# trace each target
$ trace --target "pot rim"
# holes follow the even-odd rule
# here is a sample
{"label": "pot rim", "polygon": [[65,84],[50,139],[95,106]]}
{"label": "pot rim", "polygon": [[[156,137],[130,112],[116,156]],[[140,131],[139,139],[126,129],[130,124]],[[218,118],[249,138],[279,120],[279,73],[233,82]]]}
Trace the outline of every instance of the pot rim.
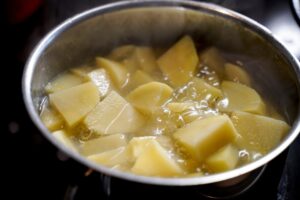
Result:
{"label": "pot rim", "polygon": [[169,178],[157,177],[149,177],[137,175],[129,172],[125,172],[99,165],[88,160],[78,153],[71,150],[61,144],[52,136],[50,132],[43,124],[34,106],[33,100],[31,96],[31,84],[35,67],[39,58],[52,41],[65,31],[79,23],[87,19],[100,15],[112,12],[121,11],[125,9],[160,7],[165,7],[179,9],[184,9],[213,14],[226,18],[242,25],[255,32],[262,37],[268,42],[272,44],[287,60],[291,66],[297,78],[297,85],[298,97],[300,93],[300,65],[298,60],[287,50],[285,46],[278,41],[267,28],[255,21],[234,11],[225,8],[214,4],[208,3],[179,0],[142,0],[138,1],[125,1],[103,5],[80,13],[66,20],[51,31],[37,44],[28,59],[23,74],[22,87],[23,97],[27,111],[34,123],[46,138],[59,149],[80,163],[97,171],[107,175],[123,179],[142,183],[158,185],[177,186],[200,185],[218,182],[234,178],[254,170],[264,165],[273,159],[286,149],[295,139],[300,131],[300,111],[298,106],[298,113],[289,133],[283,141],[274,149],[266,155],[257,160],[239,168],[225,172],[206,176],[196,177]]}

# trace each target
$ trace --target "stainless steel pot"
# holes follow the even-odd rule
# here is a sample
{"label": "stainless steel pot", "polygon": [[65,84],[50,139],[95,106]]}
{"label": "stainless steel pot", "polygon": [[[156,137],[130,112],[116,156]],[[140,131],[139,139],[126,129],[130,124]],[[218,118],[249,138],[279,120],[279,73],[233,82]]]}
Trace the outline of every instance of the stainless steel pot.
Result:
{"label": "stainless steel pot", "polygon": [[[276,40],[270,31],[256,22],[235,12],[216,5],[186,1],[155,1],[132,1],[115,3],[95,8],[79,14],[67,20],[58,26],[42,39],[33,51],[27,62],[23,78],[23,86],[24,100],[30,116],[43,135],[58,148],[77,161],[97,171],[107,175],[138,182],[159,185],[178,186],[199,185],[217,183],[239,177],[263,166],[277,156],[289,146],[297,136],[300,129],[299,116],[300,74],[299,63],[280,42]],[[170,44],[183,34],[189,34],[207,44],[213,44],[228,52],[236,53],[251,58],[250,69],[260,90],[269,92],[263,95],[272,101],[280,110],[292,126],[291,130],[279,145],[265,156],[256,161],[231,171],[202,177],[172,178],[145,177],[115,170],[90,162],[82,156],[71,151],[57,141],[42,123],[39,116],[39,108],[44,95],[43,89],[47,82],[60,72],[66,69],[82,64],[97,55],[102,55],[118,45],[129,43],[157,45],[166,45]]]}

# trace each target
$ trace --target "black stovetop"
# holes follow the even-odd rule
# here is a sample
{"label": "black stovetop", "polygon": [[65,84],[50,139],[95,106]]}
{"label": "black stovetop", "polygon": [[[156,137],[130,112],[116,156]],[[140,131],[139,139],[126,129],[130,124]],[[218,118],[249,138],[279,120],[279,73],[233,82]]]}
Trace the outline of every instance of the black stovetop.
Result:
{"label": "black stovetop", "polygon": [[[30,0],[34,2],[42,2],[41,6],[29,17],[18,23],[12,23],[6,16],[2,16],[5,36],[3,42],[4,52],[2,60],[2,75],[3,92],[1,96],[4,117],[0,118],[4,121],[2,142],[4,161],[2,161],[2,183],[4,187],[2,196],[8,199],[43,199],[47,200],[74,199],[117,199],[131,197],[148,198],[166,196],[172,198],[185,195],[191,199],[195,198],[203,199],[195,187],[189,188],[159,187],[127,182],[117,179],[110,179],[94,172],[89,175],[87,168],[72,160],[67,158],[47,141],[42,136],[34,126],[27,114],[23,103],[21,91],[21,80],[24,64],[31,49],[42,36],[53,27],[65,19],[80,11],[111,1],[91,0],[66,0],[62,1],[56,0]],[[287,151],[269,163],[264,173],[255,185],[248,191],[235,199],[265,199],[296,200],[300,199],[300,155],[300,137]],[[269,27],[273,32],[294,54],[300,58],[300,28],[294,20],[287,0],[268,1],[256,0],[251,1],[233,0],[214,0],[214,2],[238,11],[245,14]],[[5,9],[3,13],[8,13],[7,5],[0,7]]]}

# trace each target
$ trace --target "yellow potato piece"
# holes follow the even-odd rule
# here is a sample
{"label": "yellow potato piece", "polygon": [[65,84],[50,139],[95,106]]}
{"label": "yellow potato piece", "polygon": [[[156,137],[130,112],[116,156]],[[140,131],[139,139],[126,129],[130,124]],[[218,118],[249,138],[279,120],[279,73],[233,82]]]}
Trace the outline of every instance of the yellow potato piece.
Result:
{"label": "yellow potato piece", "polygon": [[54,137],[62,144],[66,147],[73,151],[77,152],[77,149],[75,145],[70,139],[66,132],[62,130],[57,130],[59,131],[56,131],[52,133],[53,137]]}
{"label": "yellow potato piece", "polygon": [[134,160],[136,160],[142,153],[147,145],[152,142],[155,141],[156,137],[154,136],[144,136],[142,137],[134,137],[130,140],[128,144],[128,148],[129,148],[132,154]]}
{"label": "yellow potato piece", "polygon": [[75,75],[79,76],[85,79],[86,79],[89,72],[93,70],[94,69],[90,66],[80,66],[82,67],[78,67],[70,69],[70,72],[74,74]]}
{"label": "yellow potato piece", "polygon": [[101,97],[105,97],[112,89],[112,84],[110,79],[108,75],[105,70],[106,69],[97,69],[88,73],[87,75],[90,81],[94,83],[97,87],[99,91]]}
{"label": "yellow potato piece", "polygon": [[157,62],[160,68],[163,73],[169,80],[172,85],[176,87],[184,84],[188,82],[194,75],[195,70],[199,60],[194,43],[190,36],[184,36],[165,53],[159,58]]}
{"label": "yellow potato piece", "polygon": [[129,83],[130,86],[128,87],[135,88],[141,85],[154,81],[152,77],[146,73],[140,70],[137,70],[133,75]]}
{"label": "yellow potato piece", "polygon": [[169,110],[173,113],[174,113],[177,118],[176,123],[178,128],[182,127],[185,123],[189,123],[202,116],[202,114],[196,107],[196,103],[192,102],[172,102],[167,105],[167,106]]}
{"label": "yellow potato piece", "polygon": [[134,55],[139,67],[139,68],[148,73],[152,73],[154,71],[158,68],[158,64],[157,64],[154,52],[151,47],[137,47],[135,50]]}
{"label": "yellow potato piece", "polygon": [[237,136],[237,132],[232,123],[230,119],[225,115],[218,116],[214,116],[201,119],[197,119],[194,121],[188,124],[184,127],[177,130],[173,135],[174,137],[187,153],[191,155],[200,162],[207,158],[210,155],[214,153],[219,149],[229,143],[234,141]]}
{"label": "yellow potato piece", "polygon": [[218,76],[218,78],[219,76],[222,80],[224,76],[224,67],[225,61],[224,59],[217,48],[214,47],[210,47],[202,52],[199,57],[200,57],[200,61],[203,65],[207,66],[214,71],[215,71]]}
{"label": "yellow potato piece", "polygon": [[58,112],[53,109],[49,107],[46,107],[42,110],[41,115],[41,119],[46,127],[51,131],[57,130],[62,128],[64,124],[64,121],[62,117]]}
{"label": "yellow potato piece", "polygon": [[141,111],[145,113],[150,113],[155,112],[155,110],[161,106],[171,97],[173,90],[172,88],[167,85],[163,83],[157,82],[152,82],[145,84],[138,87],[128,94],[127,99],[132,105]]}
{"label": "yellow potato piece", "polygon": [[98,67],[104,68],[108,73],[112,80],[115,86],[119,89],[123,88],[128,82],[129,78],[129,73],[125,66],[117,62],[100,57],[97,57],[96,59],[96,63]]}
{"label": "yellow potato piece", "polygon": [[176,176],[180,175],[184,173],[183,171],[177,163],[172,159],[168,153],[157,141],[153,140],[152,139],[149,143],[144,146],[144,150],[141,152],[131,170],[132,172],[140,175],[151,176]]}
{"label": "yellow potato piece", "polygon": [[69,73],[64,73],[60,75],[46,85],[45,90],[48,93],[52,93],[60,91],[80,84],[83,83],[83,79],[79,76]]}
{"label": "yellow potato piece", "polygon": [[127,144],[126,138],[124,134],[111,134],[113,135],[104,136],[94,139],[84,142],[81,149],[82,150],[82,154],[86,156],[94,154],[102,153],[102,152],[118,148],[119,147],[126,146]]}
{"label": "yellow potato piece", "polygon": [[133,158],[133,159],[137,159],[141,154],[144,150],[146,145],[147,146],[150,143],[154,141],[156,141],[163,147],[168,150],[172,150],[174,148],[173,143],[170,137],[162,135],[160,136],[148,136],[134,137],[129,141],[128,146],[128,147],[131,151]]}
{"label": "yellow potato piece", "polygon": [[231,118],[240,136],[237,142],[241,148],[245,148],[249,150],[253,150],[264,154],[268,152],[278,145],[283,137],[286,135],[290,128],[290,127],[286,122],[268,117],[259,115],[252,114],[244,112],[240,112],[236,111],[237,112],[233,112]]}
{"label": "yellow potato piece", "polygon": [[229,80],[235,82],[241,83],[246,85],[249,86],[251,85],[251,81],[250,77],[246,71],[240,67],[236,65],[230,63],[226,63],[225,66],[225,73],[227,80]]}
{"label": "yellow potato piece", "polygon": [[203,107],[199,106],[198,102],[172,102],[167,105],[170,111],[178,115],[179,115],[179,120],[177,124],[179,128],[183,126],[179,123],[182,123],[182,119],[184,123],[189,123],[197,119],[198,118],[203,118],[216,115],[216,113],[209,109],[207,110],[203,109]]}
{"label": "yellow potato piece", "polygon": [[221,87],[224,93],[228,100],[228,105],[220,105],[219,108],[222,111],[243,111],[258,114],[265,114],[266,110],[265,105],[259,94],[253,89],[244,85],[237,83],[236,83],[229,81],[223,81]]}
{"label": "yellow potato piece", "polygon": [[133,45],[123,45],[121,46],[116,48],[112,50],[110,54],[107,57],[110,59],[117,61],[122,61],[122,60],[127,58],[131,55],[132,55],[136,47]]}
{"label": "yellow potato piece", "polygon": [[235,168],[237,165],[239,158],[239,153],[236,147],[235,147],[231,144],[229,144],[219,150],[206,159],[205,163],[209,170],[210,170],[213,172],[222,172],[230,170]]}
{"label": "yellow potato piece", "polygon": [[171,102],[170,104],[169,102],[167,106],[171,112],[180,113],[181,113],[189,109],[193,109],[195,107],[195,103],[191,102]]}
{"label": "yellow potato piece", "polygon": [[151,74],[152,73],[157,69],[158,69],[158,66],[156,60],[155,55],[152,49],[153,48],[140,46],[141,47],[135,47],[131,54],[122,60],[122,62],[129,70],[132,73],[139,69]]}
{"label": "yellow potato piece", "polygon": [[184,94],[185,96],[182,98],[187,99],[191,99],[199,101],[204,100],[212,102],[215,100],[222,98],[223,95],[222,94],[221,90],[217,88],[212,86],[204,81],[204,80],[200,78],[194,77],[190,82]]}
{"label": "yellow potato piece", "polygon": [[87,159],[94,162],[98,164],[104,165],[108,167],[117,167],[120,165],[127,165],[128,163],[131,159],[131,155],[129,151],[128,151],[126,147],[120,147],[115,149],[107,151],[101,153],[88,156]]}
{"label": "yellow potato piece", "polygon": [[121,65],[124,65],[129,72],[130,73],[132,74],[133,73],[137,70],[139,69],[139,64],[136,58],[134,53],[133,53],[128,57],[119,62],[123,64]]}
{"label": "yellow potato piece", "polygon": [[96,106],[100,99],[100,95],[99,94],[98,89],[93,83],[89,82],[74,87],[57,92],[53,93],[49,95],[50,102],[58,111],[63,117],[67,123],[70,127],[74,125],[80,121]]}
{"label": "yellow potato piece", "polygon": [[97,106],[88,114],[84,120],[84,123],[87,128],[95,133],[100,135],[121,133],[125,133],[134,132],[140,129],[144,124],[144,117],[131,105],[122,97],[115,91],[111,91],[104,100],[97,104]]}

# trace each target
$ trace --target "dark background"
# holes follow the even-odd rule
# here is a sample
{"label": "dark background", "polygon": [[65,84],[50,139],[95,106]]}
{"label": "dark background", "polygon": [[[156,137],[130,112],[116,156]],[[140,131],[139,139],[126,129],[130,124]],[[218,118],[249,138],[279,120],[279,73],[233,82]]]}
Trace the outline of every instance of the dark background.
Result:
{"label": "dark background", "polygon": [[[8,0],[0,2],[2,31],[1,82],[1,100],[2,104],[1,131],[3,136],[1,142],[3,159],[1,167],[1,180],[4,187],[0,188],[3,193],[1,199],[110,199],[142,197],[161,197],[166,194],[171,198],[183,195],[190,198],[202,199],[196,188],[170,188],[150,186],[126,182],[116,179],[109,179],[94,172],[89,176],[84,175],[87,168],[68,158],[46,141],[32,123],[26,112],[23,102],[21,90],[21,80],[24,66],[30,52],[36,43],[52,28],[67,18],[86,9],[114,1],[94,0]],[[263,175],[255,185],[238,199],[265,199],[300,200],[300,144],[299,137],[290,149],[286,151],[268,165]],[[235,0],[217,0],[211,1],[245,14],[270,28],[273,33],[300,59],[300,28],[296,23],[291,13],[291,6],[287,0],[255,0],[251,1]],[[111,185],[108,191],[107,185]]]}

